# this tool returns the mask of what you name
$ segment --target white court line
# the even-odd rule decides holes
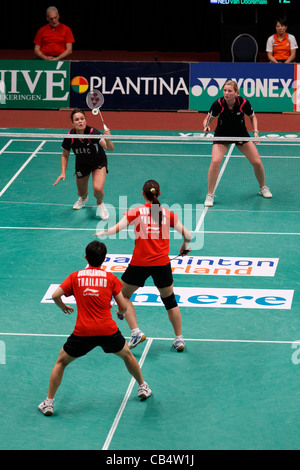
[[[4,146],[0,151],[0,155],[5,152],[6,149],[13,141],[11,138]],[[6,153],[8,153],[7,151]]]
[[[129,398],[135,383],[136,382],[134,378],[132,378],[129,385],[121,405],[118,411],[113,423],[102,448],[102,450],[106,450],[108,449],[119,422],[122,416],[124,410]],[[144,350],[140,360],[139,362],[140,368],[142,368],[144,361],[149,350],[153,340],[149,339]]]
[[[300,344],[300,340],[268,340],[234,339],[226,339],[204,338],[184,338],[184,342],[211,342],[240,343],[277,344],[293,344],[299,342]],[[0,332],[0,336],[15,336],[46,337],[67,337],[70,335],[54,334],[50,334],[28,333],[16,333],[12,332],[10,333],[6,333]],[[162,337],[147,337],[148,342],[159,341],[174,341],[174,338]],[[151,344],[150,344],[146,352],[148,352]],[[125,337],[125,339],[129,339],[129,337]],[[143,355],[140,360],[142,362]],[[146,347],[144,351],[145,353]]]
[[[300,233],[294,232],[258,232],[224,231],[202,231],[190,230],[191,233],[219,234],[228,234],[251,235],[287,235],[296,236],[300,235]],[[92,231],[96,232],[98,228],[82,228],[52,227],[25,227],[19,226],[21,227],[7,226],[0,226],[0,230],[43,230],[66,231]],[[134,232],[134,229],[124,229],[123,232]]]
[[[149,155],[156,157],[175,157],[186,158],[190,157],[195,158],[211,158],[211,154],[186,154],[188,153],[182,154],[183,153],[173,154],[170,153],[166,154],[160,153],[154,154],[150,152],[146,153],[121,152],[115,152],[114,150],[113,155],[116,156],[130,156],[149,157]],[[276,159],[289,160],[300,159],[300,156],[291,156],[285,155],[287,156],[277,155],[260,155],[260,159]],[[50,152],[44,151],[46,152],[40,152],[40,156],[52,156],[56,157],[57,155],[61,155],[62,152]],[[2,153],[9,154],[15,154],[19,153],[23,155],[24,154],[30,154],[30,151],[19,152],[13,151],[6,151]],[[241,159],[245,158],[243,154],[239,155],[232,155],[231,158]]]
[[[227,154],[224,162],[218,176],[214,190],[215,193],[223,174],[225,170],[232,153],[234,148],[235,144],[231,144],[231,145]],[[208,210],[208,207],[205,207],[198,222],[196,226],[195,232],[199,232],[204,222],[204,220]]]
[[[23,170],[28,164],[36,155],[40,149],[41,148],[42,148],[46,141],[43,141],[26,161],[15,174],[2,190],[0,193],[0,197],[1,197],[14,181]]]
[[[300,210],[263,210],[241,209],[223,209],[225,208],[220,209],[214,208],[214,212],[235,212],[258,213],[268,213],[272,214],[283,213],[299,213]],[[34,205],[38,205],[36,206],[44,205],[71,207],[74,205],[72,204],[55,203],[49,202],[34,202],[20,201],[0,200],[0,204],[13,204]],[[125,206],[114,206],[115,209],[120,210],[127,211],[131,207]],[[184,211],[189,211],[193,212],[199,210],[195,207],[184,207]],[[92,205],[86,204],[85,207],[96,208],[96,206],[91,204]],[[185,203],[191,205],[194,203]],[[162,202],[162,208],[164,205]]]
[[[192,230],[189,232],[194,233],[217,234],[230,234],[253,235],[300,235],[300,233],[294,232],[258,232],[224,231],[200,231]],[[68,231],[96,231],[96,228],[75,228],[69,227],[71,228],[63,227],[28,227],[0,226],[0,229],[6,230],[45,230]],[[123,232],[134,232],[134,229],[124,229]]]

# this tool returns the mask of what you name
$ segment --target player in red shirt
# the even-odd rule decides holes
[[[59,22],[59,13],[56,7],[49,7],[46,12],[46,17],[48,24],[40,28],[36,34],[34,41],[34,52],[40,59],[47,60],[62,60],[72,54],[72,45],[75,41],[71,29],[67,26]]]
[[[170,228],[173,228],[182,235],[184,239],[179,252],[183,255],[190,251],[188,245],[192,237],[189,231],[178,221],[178,216],[160,205],[158,198],[161,194],[159,184],[153,180],[148,180],[143,187],[143,194],[145,201],[145,205],[132,209],[125,214],[118,224],[94,235],[100,237],[113,235],[130,225],[134,225],[135,233],[135,247],[131,261],[122,277],[123,286],[122,293],[128,301],[126,319],[132,331],[132,335],[129,344],[130,349],[135,347],[147,338],[138,326],[135,309],[130,299],[132,295],[139,287],[143,287],[147,278],[151,276],[160,293],[175,333],[174,346],[178,351],[184,351],[185,345],[182,335],[182,323],[180,310],[176,301],[173,289],[173,279],[169,256],[169,250]]]
[[[119,318],[125,315],[128,302],[124,298],[121,291],[122,285],[116,276],[100,268],[106,256],[106,246],[98,241],[93,241],[86,248],[86,259],[89,264],[87,268],[73,273],[57,288],[52,297],[56,304],[64,313],[69,314],[74,312],[73,308],[62,301],[62,296],[74,296],[77,304],[77,317],[74,330],[61,350],[51,373],[47,399],[39,405],[39,411],[48,416],[53,415],[53,407],[54,397],[62,379],[65,367],[77,358],[86,354],[97,346],[101,346],[105,353],[113,353],[122,358],[128,370],[138,383],[138,396],[142,399],[148,398],[152,393],[146,382],[144,382],[139,364],[131,352],[125,339],[120,332],[116,323],[113,319],[110,310],[113,296],[118,306],[117,314]]]

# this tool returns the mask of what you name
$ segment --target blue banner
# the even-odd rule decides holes
[[[249,63],[191,63],[190,91],[190,110],[208,111],[212,103],[217,99],[222,96],[222,89],[226,80],[231,79],[237,82],[240,91],[240,95],[248,99],[256,112],[273,112],[294,111],[294,86],[295,66],[291,64]]]
[[[103,106],[103,110],[170,110],[189,109],[189,63],[157,62],[71,62],[70,108],[77,107],[86,109],[86,94],[93,89],[97,89],[103,93],[105,101]]]

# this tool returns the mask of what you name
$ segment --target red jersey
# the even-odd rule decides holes
[[[125,215],[130,224],[134,225],[135,235],[135,246],[130,264],[137,266],[165,266],[170,262],[169,253],[170,228],[175,226],[178,220],[178,216],[164,207],[161,207],[162,213],[162,224],[159,228],[159,224],[151,217],[150,213],[151,203],[129,210]]]
[[[39,45],[41,48],[42,53],[48,56],[58,56],[66,50],[66,44],[75,42],[71,29],[67,26],[61,23],[59,23],[54,29],[48,24],[40,28],[37,32],[34,40],[34,44]]]
[[[79,336],[105,336],[114,334],[118,331],[118,327],[116,323],[113,319],[110,310],[112,297],[120,293],[122,285],[118,278],[111,273],[107,272],[102,269],[89,266],[83,270],[77,271],[69,275],[67,279],[60,285],[67,297],[72,295],[75,297],[77,306],[77,318],[73,334]]]

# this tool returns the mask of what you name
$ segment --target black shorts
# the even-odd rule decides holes
[[[213,142],[213,146],[215,144],[220,144],[229,145],[231,144],[242,145],[250,141],[246,140],[240,141],[235,141],[221,140],[219,141]],[[219,138],[224,137],[225,140],[226,138],[227,137],[231,137],[227,135],[226,136],[220,135],[217,131],[214,135],[214,136]],[[247,133],[243,135],[238,135],[238,137],[249,138],[250,138],[249,134]],[[232,136],[235,137],[237,136]]]
[[[243,141],[224,141],[226,140],[222,141],[213,142],[213,146],[215,144],[220,144],[229,145],[234,144],[238,145],[242,145],[250,141],[247,140]]]
[[[88,175],[97,169],[102,169],[104,166],[106,169],[106,173],[108,173],[107,164],[95,164],[97,165],[89,166],[76,166],[75,175],[76,173],[77,178],[82,178]]]
[[[126,341],[119,330],[115,334],[106,336],[88,336],[82,337],[71,334],[63,346],[64,351],[71,357],[80,357],[85,355],[93,349],[98,346],[102,347],[103,351],[106,353],[116,353],[122,350],[124,346]]]
[[[143,287],[147,278],[151,276],[156,287],[161,288],[168,287],[173,284],[173,278],[171,269],[171,265],[170,263],[164,266],[155,266],[151,267],[145,266],[139,266],[129,265],[124,273],[121,278],[124,283],[131,285],[135,285],[141,287]]]

